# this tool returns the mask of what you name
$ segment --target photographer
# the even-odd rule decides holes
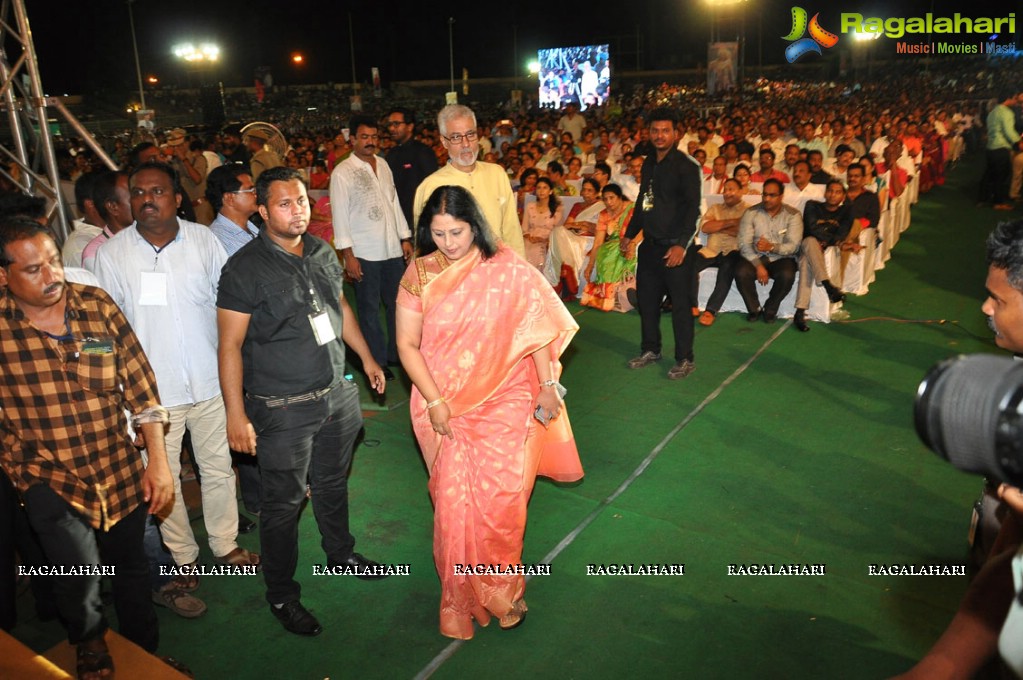
[[[1004,661],[1018,674],[1023,673],[1023,637],[1018,633],[1023,624],[1023,608],[1015,592],[1014,573],[1018,583],[1023,583],[1023,552],[1020,547],[1023,536],[1023,493],[1019,487],[1001,483],[996,493],[1008,511],[986,561],[969,587],[951,623],[924,658],[912,669],[898,678],[929,679],[974,677],[990,665],[997,665],[996,654],[1000,652]],[[995,334],[996,344],[1020,357],[1023,353],[1023,219],[998,225],[987,241],[988,275],[986,281],[988,296],[981,308]]]

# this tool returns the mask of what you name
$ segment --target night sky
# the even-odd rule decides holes
[[[433,3],[377,0],[258,2],[231,0],[136,0],[133,5],[143,76],[154,74],[165,84],[188,84],[189,74],[170,52],[173,45],[184,40],[218,42],[224,54],[216,76],[227,86],[251,85],[256,67],[269,67],[277,83],[351,82],[352,74],[348,15],[353,21],[357,80],[368,83],[371,66],[379,67],[385,85],[392,80],[447,79],[449,74],[448,17],[454,17],[455,71],[458,80],[464,66],[472,77],[504,77],[516,75],[515,43],[520,76],[538,48],[609,42],[614,68],[671,69],[693,67],[704,61],[710,24],[707,0],[560,1],[466,2]],[[126,0],[93,0],[81,1],[25,0],[40,65],[43,84],[48,93],[81,93],[99,89],[134,89],[135,73]],[[756,64],[758,36],[762,36],[764,64],[782,63],[785,44],[780,38],[790,29],[790,8],[798,3],[810,13],[821,12],[821,25],[837,32],[842,11],[884,16],[963,13],[968,16],[1001,16],[1016,11],[1018,30],[1023,28],[1023,6],[1018,2],[951,2],[939,0],[906,0],[898,3],[869,0],[829,3],[794,0],[749,0],[720,24],[723,40],[734,36],[744,18],[750,64]],[[305,55],[305,66],[295,67],[289,60],[295,50]],[[642,34],[642,54],[636,55],[637,33]]]

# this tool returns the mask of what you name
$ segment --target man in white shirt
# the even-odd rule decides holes
[[[221,269],[227,258],[223,247],[207,227],[180,219],[175,214],[183,195],[175,191],[177,175],[169,165],[151,161],[136,168],[129,177],[129,194],[135,224],[117,233],[97,250],[95,261],[96,274],[104,288],[122,310],[138,336],[156,374],[162,404],[169,410],[170,426],[165,439],[176,494],[169,510],[160,515],[163,540],[178,566],[195,565],[199,552],[181,492],[180,453],[185,427],[190,431],[193,456],[200,469],[203,514],[212,552],[218,562],[235,565],[258,565],[259,556],[237,546],[238,514],[235,479],[228,446],[226,416],[219,383],[217,355],[216,292]]]
[[[824,201],[825,185],[821,184],[815,184],[811,182],[811,169],[808,161],[797,161],[793,167],[793,181],[785,186],[782,202],[794,208],[802,215],[806,203],[811,200]]]
[[[102,233],[104,222],[99,215],[92,198],[92,194],[95,183],[101,173],[88,172],[80,176],[74,185],[75,203],[83,218],[73,220],[73,228],[64,243],[61,252],[62,260],[65,266],[82,268],[82,254],[85,248],[92,239]]]
[[[379,137],[377,124],[373,118],[357,116],[350,121],[352,154],[332,171],[330,185],[330,198],[336,244],[341,251],[345,270],[354,281],[359,324],[375,360],[382,367],[387,380],[394,380],[394,375],[387,366],[398,366],[398,356],[395,342],[395,307],[399,284],[407,262],[412,256],[411,232],[403,214],[389,165],[376,155]],[[386,339],[380,324],[380,306],[382,302],[385,309],[388,329]]]
[[[565,104],[565,113],[559,120],[557,126],[558,130],[572,133],[573,141],[577,142],[582,139],[583,132],[587,126],[586,120],[582,115],[577,112],[577,105],[573,103]]]

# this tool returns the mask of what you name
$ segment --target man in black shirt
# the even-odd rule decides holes
[[[804,315],[809,307],[813,284],[817,282],[823,287],[832,303],[844,300],[844,294],[830,282],[824,256],[826,248],[840,245],[846,239],[852,225],[852,208],[845,202],[846,192],[840,181],[831,179],[826,186],[825,201],[808,201],[804,210],[804,227],[799,266],[799,277],[793,323],[797,330],[806,332],[810,330]]]
[[[344,378],[346,342],[359,356],[373,388],[381,394],[386,386],[383,371],[375,361],[342,293],[342,272],[336,256],[328,244],[305,233],[311,216],[306,189],[297,170],[279,166],[265,171],[256,183],[258,209],[266,224],[258,237],[241,248],[223,268],[218,290],[219,364],[220,378],[227,414],[228,437],[232,450],[258,455],[263,493],[260,523],[262,563],[271,611],[289,631],[301,635],[318,635],[322,630],[317,620],[300,604],[300,585],[294,578],[298,555],[298,518],[306,492],[307,474],[311,484],[312,504],[329,567],[345,567],[364,579],[374,577],[377,564],[354,552],[355,539],[349,531],[347,477],[355,442],[362,425],[357,386]]]
[[[407,223],[414,233],[416,229],[413,220],[413,206],[416,189],[424,178],[436,171],[438,166],[436,156],[430,148],[413,137],[415,122],[414,114],[407,108],[397,107],[390,112],[386,121],[387,130],[395,144],[386,154],[386,160],[393,176],[394,183],[401,208]]]
[[[694,370],[693,342],[694,324],[690,307],[684,303],[691,299],[692,274],[684,263],[686,250],[695,231],[699,210],[702,175],[700,168],[676,148],[675,113],[667,109],[657,109],[650,115],[649,140],[655,151],[646,157],[642,170],[642,182],[635,211],[621,244],[622,253],[626,253],[631,242],[642,229],[644,235],[643,242],[638,251],[637,272],[638,307],[641,319],[641,355],[627,362],[630,368],[643,368],[661,359],[660,307],[666,293],[675,303],[672,312],[676,364],[667,372],[670,379],[684,378]]]

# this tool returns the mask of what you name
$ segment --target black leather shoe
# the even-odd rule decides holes
[[[316,636],[322,632],[322,628],[317,620],[298,600],[285,603],[280,609],[270,604],[270,609],[273,614],[289,632],[299,635],[308,636]]]
[[[254,530],[257,526],[256,522],[239,512],[238,519],[238,534],[247,534]]]
[[[365,557],[358,553],[353,552],[347,559],[338,561],[329,561],[328,566],[332,569],[336,567],[351,569],[353,574],[358,578],[365,580],[377,580],[386,578],[386,574],[383,567],[378,563]]]
[[[396,378],[394,373],[389,368],[385,366],[382,370],[386,381],[392,381]]]
[[[765,310],[762,313],[762,318],[765,324],[771,324],[775,322],[777,316],[776,312],[769,312]]]
[[[805,312],[798,308],[793,318],[793,324],[796,329],[801,332],[809,332],[810,328],[806,322],[805,317]]]
[[[762,312],[761,310],[757,310],[748,313],[746,319],[749,322],[754,322],[758,320],[761,316]]]
[[[835,303],[844,302],[846,298],[845,294],[828,281],[826,279],[822,284],[831,303]]]

